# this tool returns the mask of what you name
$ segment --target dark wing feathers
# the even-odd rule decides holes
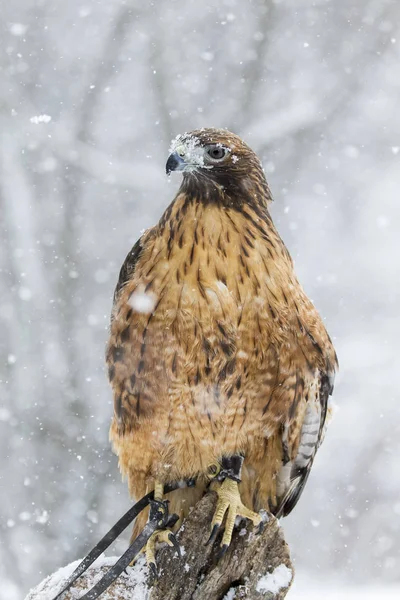
[[[131,278],[134,272],[136,264],[138,260],[143,249],[142,238],[140,238],[135,244],[131,250],[128,254],[122,266],[119,274],[119,278],[114,292],[114,303],[115,303],[120,291],[123,287]]]
[[[296,464],[296,458],[293,463],[290,474],[290,484],[288,490],[280,501],[274,513],[277,518],[288,516],[297,503],[305,487],[311,470],[316,453],[323,439],[324,431],[328,409],[329,396],[333,393],[333,378],[324,373],[320,378],[319,397],[320,412],[318,436],[314,445],[310,456],[305,465]],[[300,462],[304,463],[304,459]]]

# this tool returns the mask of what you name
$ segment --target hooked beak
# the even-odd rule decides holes
[[[186,165],[186,164],[183,158],[176,152],[173,152],[169,157],[166,164],[166,174],[169,175],[173,171],[183,171]]]

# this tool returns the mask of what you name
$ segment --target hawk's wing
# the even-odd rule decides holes
[[[114,304],[118,297],[119,293],[124,286],[131,278],[134,272],[136,264],[138,260],[143,249],[143,238],[139,238],[139,239],[128,254],[120,270],[119,277],[114,293]]]
[[[134,245],[128,254],[120,270],[118,281],[114,293],[113,305],[111,313],[111,328],[109,341],[106,352],[106,360],[108,367],[109,380],[113,388],[115,417],[119,424],[123,422],[125,417],[129,417],[131,409],[129,401],[135,398],[137,403],[141,393],[135,396],[135,390],[132,381],[132,376],[138,366],[135,362],[137,355],[132,349],[132,342],[130,332],[140,321],[141,313],[135,313],[129,305],[128,298],[124,297],[124,292],[129,285],[134,287],[133,280],[138,277],[147,260],[145,254],[149,246],[149,242],[154,235],[154,228],[146,231]],[[139,403],[135,411],[139,412]]]
[[[290,448],[287,448],[285,461],[277,477],[277,485],[278,505],[274,512],[277,517],[287,516],[293,509],[297,503],[305,487],[316,453],[324,438],[327,422],[329,397],[333,391],[333,375],[324,373],[319,376],[314,383],[314,393],[309,393],[298,440],[298,448],[295,457],[289,460]],[[283,442],[284,450],[290,431],[290,427],[286,427],[283,436]]]

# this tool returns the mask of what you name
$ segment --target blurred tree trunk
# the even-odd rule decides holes
[[[63,166],[66,174],[62,188],[64,199],[64,225],[61,237],[59,250],[64,262],[64,276],[60,282],[59,291],[63,314],[64,338],[67,342],[66,351],[69,368],[67,389],[72,413],[81,418],[87,418],[88,414],[82,389],[84,380],[84,367],[80,350],[77,340],[79,336],[76,334],[77,316],[82,308],[83,301],[80,295],[82,276],[85,270],[80,250],[80,240],[84,233],[81,213],[84,194],[84,184],[87,179],[78,165],[66,159]],[[74,139],[79,142],[93,144],[92,131],[99,105],[106,86],[117,70],[119,54],[131,27],[136,12],[130,5],[119,10],[111,25],[109,33],[105,40],[102,54],[95,63],[91,76],[91,86],[85,80],[82,91],[82,101],[74,126]]]

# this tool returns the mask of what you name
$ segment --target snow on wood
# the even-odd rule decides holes
[[[272,516],[265,522],[263,531],[257,536],[250,525],[245,529],[240,526],[235,529],[231,545],[223,558],[219,558],[219,546],[221,534],[214,545],[205,545],[209,536],[211,517],[216,507],[216,495],[212,492],[204,497],[194,508],[177,534],[178,541],[183,551],[180,556],[170,548],[161,548],[157,555],[159,579],[155,582],[146,565],[143,557],[139,558],[134,567],[128,568],[102,596],[101,600],[217,600],[260,599],[259,585],[263,588],[262,595],[271,600],[282,600],[289,590],[293,577],[293,569],[288,548],[278,521]],[[51,600],[62,588],[67,578],[77,566],[75,562],[52,575],[31,591],[25,600]],[[96,583],[117,558],[102,558],[98,560],[65,596],[65,600],[77,600]]]
[[[137,562],[134,567],[128,568],[108,590],[102,594],[101,600],[143,600],[147,600],[149,590],[146,582],[148,574],[148,569],[142,556]],[[36,587],[30,591],[25,600],[52,600],[61,590],[67,579],[78,565],[80,561],[76,561],[60,569],[56,572],[48,577]],[[118,560],[118,557],[109,557],[101,556],[78,581],[65,596],[65,600],[74,600],[80,598],[83,594],[91,589],[114,563]]]
[[[274,594],[287,587],[291,581],[293,576],[292,571],[286,565],[282,564],[275,568],[273,572],[269,573],[261,578],[257,584],[256,590],[264,594],[270,592]]]

